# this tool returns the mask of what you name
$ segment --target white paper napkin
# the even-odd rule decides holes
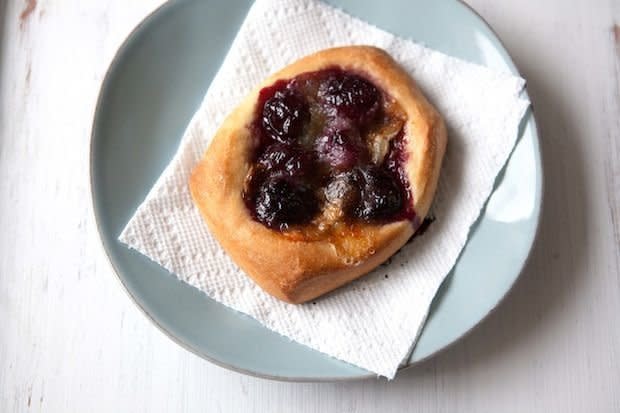
[[[182,280],[205,292],[209,297],[255,318],[268,328],[319,351],[389,378],[393,377],[400,363],[409,353],[423,325],[431,302],[439,286],[454,264],[466,241],[468,233],[490,193],[496,176],[506,161],[516,141],[519,123],[530,102],[518,97],[524,85],[524,79],[500,73],[450,57],[388,33],[315,0],[258,0],[252,7],[219,71],[213,81],[200,108],[187,128],[178,151],[120,236],[120,240],[163,266]],[[255,85],[269,74],[302,56],[327,47],[351,44],[375,45],[386,50],[409,71],[429,99],[445,118],[449,133],[447,150],[433,209],[436,220],[425,233],[407,245],[386,265],[357,281],[313,303],[298,305],[286,304],[266,294],[237,268],[210,234],[190,198],[187,181],[190,172],[202,156],[209,142],[223,119]]]

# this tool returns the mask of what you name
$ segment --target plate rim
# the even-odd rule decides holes
[[[100,243],[107,261],[125,293],[145,317],[149,320],[166,336],[179,346],[199,357],[220,367],[239,373],[260,378],[283,382],[304,382],[308,383],[331,382],[344,382],[359,381],[377,377],[375,373],[370,372],[356,376],[309,377],[305,376],[286,376],[267,374],[246,369],[223,362],[199,351],[175,335],[167,329],[153,316],[146,309],[131,292],[120,273],[122,272],[110,255],[108,244],[103,236],[101,228],[100,209],[97,205],[95,192],[94,151],[96,132],[103,104],[104,91],[111,77],[121,58],[128,49],[134,37],[157,17],[161,13],[184,2],[181,0],[167,0],[148,13],[125,37],[110,61],[100,84],[92,120],[89,147],[89,183],[91,217],[94,221]],[[540,196],[535,213],[535,229],[525,258],[518,269],[518,273],[503,294],[491,308],[478,320],[456,338],[450,342],[417,360],[411,361],[407,360],[407,364],[399,367],[397,373],[409,369],[426,361],[451,348],[461,341],[493,314],[510,293],[521,276],[522,272],[529,262],[540,231],[540,224],[544,200],[544,174],[540,142],[540,136],[533,105],[530,105],[527,123],[531,122],[535,139],[534,148],[538,156],[538,165],[540,169]],[[463,6],[477,18],[494,36],[507,55],[508,61],[520,76],[521,73],[501,38],[489,23],[471,6],[463,0],[454,0],[454,2]],[[524,89],[526,96],[528,90]],[[509,162],[512,152],[507,161]]]

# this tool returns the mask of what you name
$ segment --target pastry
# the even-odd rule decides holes
[[[191,173],[189,184],[192,197],[212,233],[232,259],[267,293],[290,303],[303,303],[335,289],[369,272],[390,257],[411,237],[426,215],[434,195],[446,143],[446,130],[440,115],[428,102],[405,71],[385,51],[369,46],[350,46],[323,50],[298,60],[266,79],[224,120],[203,157]]]

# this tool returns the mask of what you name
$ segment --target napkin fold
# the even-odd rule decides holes
[[[120,235],[120,241],[160,264],[176,276],[221,303],[253,317],[268,328],[314,349],[391,379],[416,341],[438,288],[453,266],[466,242],[469,230],[492,190],[495,178],[507,159],[516,142],[519,124],[530,102],[520,96],[525,83],[523,79],[459,60],[388,33],[321,2],[313,0],[257,0],[251,8],[226,58],[184,134],[177,153]],[[423,235],[415,238],[385,265],[356,281],[312,303],[301,305],[286,304],[266,294],[234,264],[211,235],[192,202],[187,183],[190,172],[200,159],[223,119],[253,87],[268,75],[300,57],[328,47],[354,44],[374,45],[386,50],[410,73],[426,96],[443,116],[448,128],[448,143],[432,213],[436,220]]]

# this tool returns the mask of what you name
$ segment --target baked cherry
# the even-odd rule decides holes
[[[326,134],[318,138],[315,145],[315,149],[319,160],[325,162],[332,168],[337,171],[343,171],[351,169],[357,163],[367,158],[365,149],[358,134],[353,131],[334,131]]]
[[[380,94],[376,87],[366,80],[357,75],[340,72],[333,72],[320,87],[318,93],[325,103],[334,107],[342,114],[363,124],[366,123],[376,115],[379,109]]]
[[[282,79],[260,91],[256,117],[251,125],[257,144],[242,196],[253,217],[269,228],[284,231],[296,225],[308,224],[325,211],[325,217],[335,216],[348,222],[379,222],[413,217],[407,180],[403,170],[405,152],[401,119],[385,103],[384,95],[369,81],[356,74],[335,67],[315,72],[307,72],[290,79]],[[387,152],[384,144],[382,155],[377,157],[375,139],[386,139],[390,142]],[[400,125],[400,133],[380,136],[376,134],[394,124]]]
[[[359,169],[356,181],[360,189],[360,201],[354,211],[355,215],[360,218],[366,220],[382,220],[387,219],[395,215],[402,210],[404,198],[403,195],[403,190],[392,175],[387,171],[374,165]]]
[[[318,200],[310,187],[301,183],[293,182],[288,178],[280,176],[274,176],[266,179],[258,188],[255,201],[256,205],[255,210],[257,220],[270,228],[274,229],[285,230],[291,225],[303,224],[312,220],[319,210]]]
[[[264,152],[258,158],[257,163],[262,170],[272,173],[281,173],[296,178],[300,178],[305,176],[312,171],[313,163],[312,157],[308,152],[297,146],[287,145],[280,143],[275,143],[266,148]]]
[[[405,155],[405,142],[402,135],[402,130],[397,137],[390,142],[389,149],[384,161],[384,167],[389,171],[395,174],[399,174],[402,167],[405,161],[404,157]]]
[[[271,98],[264,103],[262,114],[262,125],[268,136],[283,143],[287,143],[294,142],[297,137],[302,133],[304,124],[310,117],[308,105],[303,96],[290,89],[278,90]]]

